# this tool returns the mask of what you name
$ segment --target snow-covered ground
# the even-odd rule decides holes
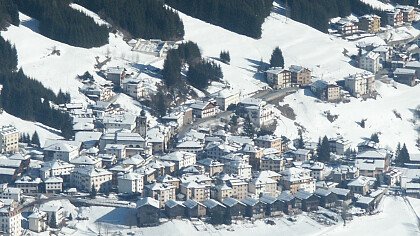
[[[320,102],[307,90],[301,90],[296,93],[285,98],[281,105],[289,104],[297,116],[295,121],[283,117],[280,122],[280,126],[277,132],[290,137],[297,137],[297,129],[292,125],[296,122],[305,127],[307,131],[304,136],[316,142],[321,134],[330,137],[335,137],[339,134],[351,141],[354,147],[375,132],[380,132],[379,139],[382,146],[394,149],[398,142],[406,143],[408,149],[412,151],[416,150],[415,141],[418,136],[413,121],[413,114],[411,110],[416,108],[420,103],[419,97],[420,91],[420,86],[412,87],[396,83],[394,84],[385,84],[381,82],[375,82],[379,96],[375,99],[369,99],[365,101],[361,99],[352,98],[351,102],[337,104]],[[331,123],[323,112],[328,111],[333,115],[338,115],[338,119]],[[366,127],[362,129],[358,123],[363,119],[366,119]],[[401,115],[401,119],[397,118],[394,110]]]
[[[382,10],[393,10],[394,8],[394,6],[389,3],[384,3],[383,1],[377,0],[360,0],[363,2],[370,5],[374,8]]]
[[[288,235],[292,236],[309,235],[373,235],[378,234],[386,236],[391,235],[407,236],[412,235],[419,235],[419,231],[417,219],[415,214],[411,207],[400,197],[386,196],[380,206],[380,213],[372,216],[369,215],[355,218],[345,226],[340,222],[332,226],[325,226],[321,225],[304,214],[298,216],[296,222],[289,222],[283,217],[274,219],[277,225],[267,225],[262,220],[258,220],[253,223],[245,221],[234,222],[231,226],[214,226],[202,223],[201,221],[178,220],[166,221],[157,227],[141,228],[136,227],[135,214],[135,209],[123,208],[101,207],[87,207],[75,208],[71,206],[64,200],[63,204],[72,216],[89,217],[89,220],[75,220],[68,222],[68,226],[62,229],[60,235],[97,235],[100,230],[102,233],[107,232],[111,235],[127,235],[127,233],[134,233],[131,235],[147,235],[180,236],[184,235],[199,236],[228,235],[226,236],[250,236],[259,235],[263,236],[276,235]],[[420,203],[418,199],[409,199],[415,209]],[[32,234],[35,235],[49,235],[45,232],[40,234]]]
[[[47,139],[62,139],[61,135],[61,131],[48,127],[40,123],[27,121],[21,119],[11,115],[5,112],[3,112],[0,116],[0,127],[4,125],[14,125],[20,132],[27,133],[31,136],[36,130],[38,134],[40,139],[40,144],[43,145]]]
[[[99,61],[103,62],[108,54],[112,59],[103,69],[109,66],[122,66],[129,67],[133,64],[139,63],[144,64],[148,64],[157,60],[155,57],[131,51],[131,47],[124,41],[122,35],[116,34],[109,34],[109,44],[96,48],[87,49],[83,48],[70,46],[45,37],[38,33],[38,21],[20,13],[21,25],[18,27],[11,25],[7,31],[2,31],[1,35],[15,45],[18,53],[18,66],[23,68],[26,74],[43,83],[44,86],[51,89],[56,92],[61,89],[70,93],[74,102],[86,102],[85,96],[79,93],[78,88],[83,85],[75,79],[77,75],[81,75],[88,71],[97,78],[100,79],[96,74],[94,66],[97,63],[95,58],[99,56]],[[99,19],[99,17],[77,5],[72,4],[72,6],[84,11],[90,15],[95,19]],[[60,51],[60,56],[56,55],[50,55],[54,48]]]
[[[255,76],[259,64],[261,59],[267,63],[271,56],[273,49],[278,46],[282,49],[286,66],[293,64],[305,66],[313,70],[314,75],[321,77],[328,80],[337,80],[350,73],[361,71],[349,64],[350,59],[343,54],[345,50],[355,54],[357,51],[355,44],[323,33],[305,25],[292,20],[277,13],[279,7],[275,2],[274,9],[262,26],[262,35],[261,39],[255,39],[245,36],[237,34],[186,15],[180,12],[180,16],[183,21],[185,29],[185,39],[197,42],[201,49],[204,56],[211,58],[218,58],[221,50],[229,50],[231,59],[230,66],[222,64],[222,67],[225,79],[234,89],[243,91],[243,93],[250,93],[258,89],[266,83],[257,80],[259,79],[263,81],[262,76]]]

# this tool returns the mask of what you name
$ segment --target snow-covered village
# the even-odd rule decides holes
[[[0,0],[0,235],[11,236],[75,235],[88,236],[135,235],[190,236],[221,235],[233,236],[304,235],[420,235],[420,3],[416,0],[143,0]]]

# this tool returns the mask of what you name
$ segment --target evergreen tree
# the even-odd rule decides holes
[[[1,0],[0,3],[0,30],[5,28],[10,24],[14,24],[12,25],[18,26],[20,22],[19,17],[18,9],[16,5],[13,0]]]
[[[55,0],[15,0],[16,3],[20,11],[40,21],[39,29],[40,33],[45,36],[58,41],[74,46],[89,48],[101,46],[108,43],[108,38],[109,34],[107,26],[103,25],[101,26],[95,23],[93,19],[85,14],[69,6],[69,1]]]
[[[273,4],[273,0],[195,0],[166,0],[165,3],[172,7],[185,13],[191,16],[213,24],[224,28],[234,32],[255,38],[261,38],[261,26],[265,19],[270,14]]]
[[[50,227],[53,228],[57,228],[58,226],[57,217],[56,219],[56,215],[57,214],[53,213],[51,215],[50,223]]]
[[[73,220],[73,217],[71,213],[70,213],[68,218],[70,222],[71,221]]]
[[[220,56],[220,60],[225,63],[228,64],[230,63],[230,56],[229,51],[221,51]]]
[[[163,91],[159,90],[153,97],[152,95],[152,102],[151,106],[158,116],[161,117],[165,116],[167,112],[168,106],[166,97]]]
[[[39,137],[37,132],[35,131],[33,135],[32,134],[31,142],[32,144],[38,146],[36,147],[40,147],[40,142]]]
[[[303,141],[302,131],[299,135],[299,138],[297,148],[302,149],[305,147],[304,140]]]
[[[91,198],[95,198],[97,195],[97,190],[94,185],[93,183],[92,185],[90,194]]]
[[[270,62],[270,66],[273,67],[284,67],[284,60],[281,49],[278,47],[276,47],[273,52],[271,56]]]
[[[374,133],[373,135],[372,133],[370,140],[376,143],[379,143],[379,138],[378,133]]]
[[[362,119],[360,123],[360,126],[363,128],[365,128],[365,119]]]
[[[330,150],[329,140],[328,139],[325,135],[321,142],[319,146],[318,155],[318,161],[326,163],[329,162],[331,157]]]
[[[184,35],[184,26],[177,12],[165,6],[165,1],[147,0],[76,0],[75,2],[101,15],[105,19],[127,32],[134,38],[153,39],[172,40],[176,41],[182,39]]]
[[[401,150],[401,146],[400,141],[397,145],[395,153],[395,157],[398,157]]]
[[[253,125],[249,116],[246,116],[245,119],[243,127],[244,133],[247,136],[251,138],[253,138],[256,132],[255,127]]]
[[[408,151],[404,142],[403,146],[399,152],[397,158],[396,157],[396,162],[401,165],[405,164],[403,163],[408,163],[410,160],[409,152]]]

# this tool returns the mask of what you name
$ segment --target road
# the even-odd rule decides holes
[[[207,123],[214,123],[221,120],[222,119],[226,119],[234,112],[232,111],[223,111],[215,116],[199,119],[197,119],[191,124],[186,125],[182,127],[179,131],[177,136],[179,137],[183,137],[189,130],[198,128],[198,127],[202,126]],[[258,98],[263,100],[269,103],[275,100],[292,93],[296,92],[299,88],[295,87],[289,87],[291,88],[287,88],[279,90],[262,90],[251,96],[253,98]]]

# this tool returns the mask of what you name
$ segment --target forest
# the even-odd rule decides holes
[[[3,87],[0,97],[0,107],[10,114],[19,118],[31,121],[36,121],[57,129],[62,130],[62,135],[66,138],[71,138],[73,135],[71,119],[68,113],[64,113],[58,110],[51,108],[50,102],[57,104],[68,102],[70,100],[70,96],[60,91],[57,95],[51,90],[44,87],[41,83],[26,76],[21,69],[17,71],[17,58],[16,49],[7,41],[0,37],[0,53],[3,57],[0,57],[0,83]]]
[[[173,40],[179,40],[183,38],[184,34],[184,27],[182,22],[177,13],[165,7],[163,1],[155,0],[76,0],[75,2],[99,14],[104,19],[120,29],[124,32],[129,34],[134,38],[152,39]]]
[[[190,41],[189,42],[181,44],[178,49],[172,50],[168,52],[168,55],[164,63],[164,67],[162,72],[165,83],[168,87],[177,86],[182,78],[181,75],[182,68],[186,65],[188,66],[188,71],[186,74],[186,78],[189,84],[199,89],[205,89],[209,85],[211,81],[217,81],[223,78],[223,74],[219,65],[215,64],[214,62],[208,61],[202,58],[198,45]]]
[[[294,20],[308,25],[323,32],[327,32],[329,25],[329,19],[340,16],[340,17],[344,17],[349,15],[352,13],[356,15],[372,14],[376,14],[383,17],[383,12],[372,8],[371,6],[364,3],[359,0],[319,0],[315,1],[311,0],[282,0],[283,4],[288,8],[289,16]]]
[[[234,32],[254,38],[260,38],[262,33],[261,27],[265,19],[270,13],[273,4],[273,0],[192,0],[165,0],[165,3],[174,8],[186,14],[207,22],[224,28]]]
[[[108,43],[109,30],[108,30],[107,26],[100,26],[94,22],[92,18],[77,10],[73,9],[69,6],[69,1],[65,0],[16,0],[19,10],[23,13],[40,21],[39,30],[41,34],[49,38],[74,46],[88,48],[101,46]]]
[[[19,18],[18,9],[16,5],[13,1],[14,0],[1,0],[0,3],[0,30],[4,29],[6,27],[10,24],[16,25],[16,26],[20,24]]]

